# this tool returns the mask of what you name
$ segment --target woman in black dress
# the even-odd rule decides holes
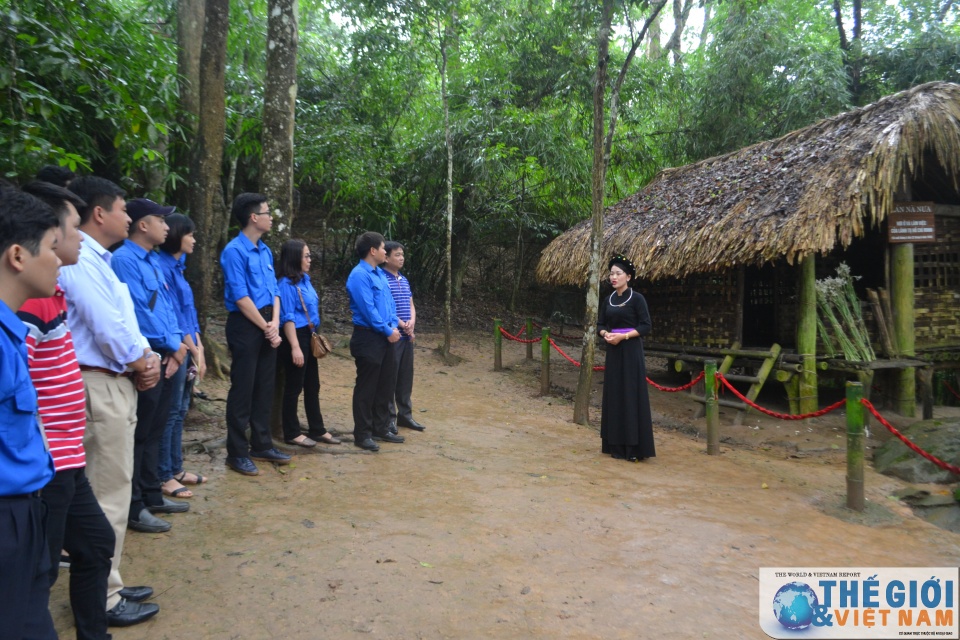
[[[650,333],[651,322],[645,298],[629,286],[635,275],[634,265],[622,255],[616,255],[609,262],[609,278],[614,290],[599,306],[598,333],[607,344],[602,406],[601,428],[602,452],[615,458],[636,461],[656,456],[655,452],[645,367],[645,359],[642,337]]]

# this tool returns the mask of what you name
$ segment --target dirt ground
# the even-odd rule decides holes
[[[539,397],[538,361],[524,361],[522,345],[506,344],[503,372],[494,372],[489,330],[456,334],[454,352],[465,359],[457,367],[444,366],[432,349],[442,340],[436,333],[418,336],[414,404],[426,432],[403,430],[405,445],[384,444],[379,454],[364,453],[350,444],[296,450],[295,463],[284,469],[261,463],[261,476],[250,478],[225,470],[222,416],[227,385],[207,380],[201,387],[212,399],[201,403],[183,440],[191,445],[186,468],[209,476],[210,483],[195,488],[189,513],[166,517],[175,525],[168,534],[128,533],[121,572],[129,585],[153,585],[161,614],[141,626],[112,630],[115,639],[518,638],[766,638],[757,623],[758,568],[762,566],[953,566],[960,563],[960,537],[920,520],[890,495],[904,484],[867,470],[867,512],[857,515],[844,509],[843,415],[833,414],[812,425],[752,417],[735,429],[725,411],[722,455],[708,457],[690,396],[650,391],[655,417],[658,458],[633,464],[600,455],[598,429],[573,424],[569,391],[577,384],[574,367],[555,363],[556,397]],[[327,426],[348,436],[354,368],[341,333],[334,354],[321,362],[321,401]],[[55,586],[50,603],[62,638],[73,638],[65,576]]]

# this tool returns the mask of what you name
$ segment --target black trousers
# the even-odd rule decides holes
[[[383,435],[389,430],[390,422],[389,405],[395,391],[396,376],[395,357],[393,346],[384,335],[378,332],[355,326],[350,343],[351,354],[355,359],[357,374],[353,397],[354,441],[358,442],[376,435]]]
[[[38,495],[28,497],[0,498],[0,637],[22,640],[56,640],[57,636],[49,610],[50,583],[49,579],[50,561],[44,530],[44,505]]]
[[[239,312],[231,312],[228,317],[225,332],[232,359],[231,368],[231,385],[228,393],[226,410],[227,432],[227,455],[231,457],[248,457],[250,450],[262,451],[273,447],[270,431],[270,417],[272,409],[277,350],[272,347],[262,331]],[[252,429],[249,444],[245,432],[248,426]]]
[[[161,379],[154,387],[146,391],[138,392],[137,419],[134,440],[134,465],[133,469],[130,518],[135,520],[139,518],[141,511],[148,506],[160,506],[163,502],[163,498],[159,473],[159,448],[169,415],[175,378],[165,378],[165,366],[162,366]]]
[[[60,553],[63,548],[70,554],[69,590],[77,640],[104,640],[109,638],[106,612],[107,598],[107,583],[115,546],[115,535],[92,490],[83,467],[58,471],[42,492],[42,498],[47,510],[47,541],[50,560],[49,583],[52,587],[58,578]]]
[[[395,387],[395,395],[390,404],[390,418],[392,426],[401,425],[408,425],[413,418],[411,397],[413,384],[414,364],[414,345],[412,341],[402,339],[393,344],[395,355],[397,373]]]
[[[285,441],[291,440],[301,435],[301,427],[298,416],[299,396],[303,393],[308,425],[308,436],[314,439],[321,438],[326,432],[319,402],[320,384],[317,359],[313,356],[310,344],[311,334],[309,326],[305,326],[296,330],[297,341],[304,357],[304,365],[300,368],[293,363],[291,346],[286,339],[280,346],[278,356],[285,373],[285,380],[282,401],[282,424]]]

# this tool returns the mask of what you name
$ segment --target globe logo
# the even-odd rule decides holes
[[[809,585],[801,582],[792,582],[784,585],[777,591],[773,599],[773,613],[783,627],[793,630],[801,630],[806,628],[811,624],[816,608],[819,604],[818,596]]]

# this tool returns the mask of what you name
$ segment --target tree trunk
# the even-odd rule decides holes
[[[673,0],[673,15],[675,24],[675,28],[671,37],[663,49],[672,51],[675,66],[680,63],[682,33],[688,20],[692,5],[692,0]],[[651,39],[653,38],[653,34],[651,30]]]
[[[204,0],[180,0],[177,4],[178,75],[180,108],[178,117],[187,141],[194,139],[199,119],[200,105],[200,61],[203,38],[205,5]],[[176,169],[183,169],[184,174],[190,173],[190,144],[181,142],[173,145],[171,149],[170,165]],[[189,206],[189,185],[184,185],[172,195],[174,202],[184,206]]]
[[[584,322],[585,328],[578,385],[575,397],[574,422],[588,425],[592,373],[596,344],[596,327],[599,297],[599,276],[601,268],[601,245],[603,230],[605,183],[604,143],[605,111],[605,95],[613,5],[613,0],[603,0],[598,38],[598,53],[596,74],[594,79],[593,156],[592,183],[592,215],[591,254]]]
[[[650,16],[634,40],[621,68],[611,93],[610,124],[609,129],[604,137],[605,98],[609,45],[613,9],[612,0],[603,0],[598,43],[598,63],[594,89],[594,151],[592,179],[592,213],[591,254],[584,321],[585,330],[580,369],[574,409],[574,422],[586,425],[589,421],[589,406],[596,341],[596,325],[599,301],[599,280],[602,267],[601,259],[605,189],[605,176],[612,152],[612,144],[618,117],[619,94],[627,72],[639,46],[652,24],[656,22],[667,0],[662,0],[653,9]]]
[[[217,253],[220,225],[226,213],[220,181],[225,131],[225,71],[227,35],[229,26],[229,0],[206,0],[203,38],[200,67],[200,114],[190,178],[190,213],[196,225],[197,246],[187,265],[187,274],[194,291],[201,330],[205,333],[214,298],[214,283],[218,275]]]
[[[264,93],[262,148],[260,167],[261,190],[271,201],[274,223],[273,244],[275,250],[284,239],[289,238],[294,215],[293,190],[293,143],[297,86],[298,0],[269,0],[266,70]]]
[[[445,360],[450,357],[452,338],[451,313],[452,283],[452,238],[453,216],[453,147],[449,114],[449,100],[447,82],[448,55],[447,46],[447,38],[445,34],[441,41],[441,55],[442,61],[441,76],[442,105],[444,116],[445,142],[447,153],[447,171],[446,184],[447,188],[446,243],[446,281],[444,305],[444,342],[441,348],[441,353]]]

